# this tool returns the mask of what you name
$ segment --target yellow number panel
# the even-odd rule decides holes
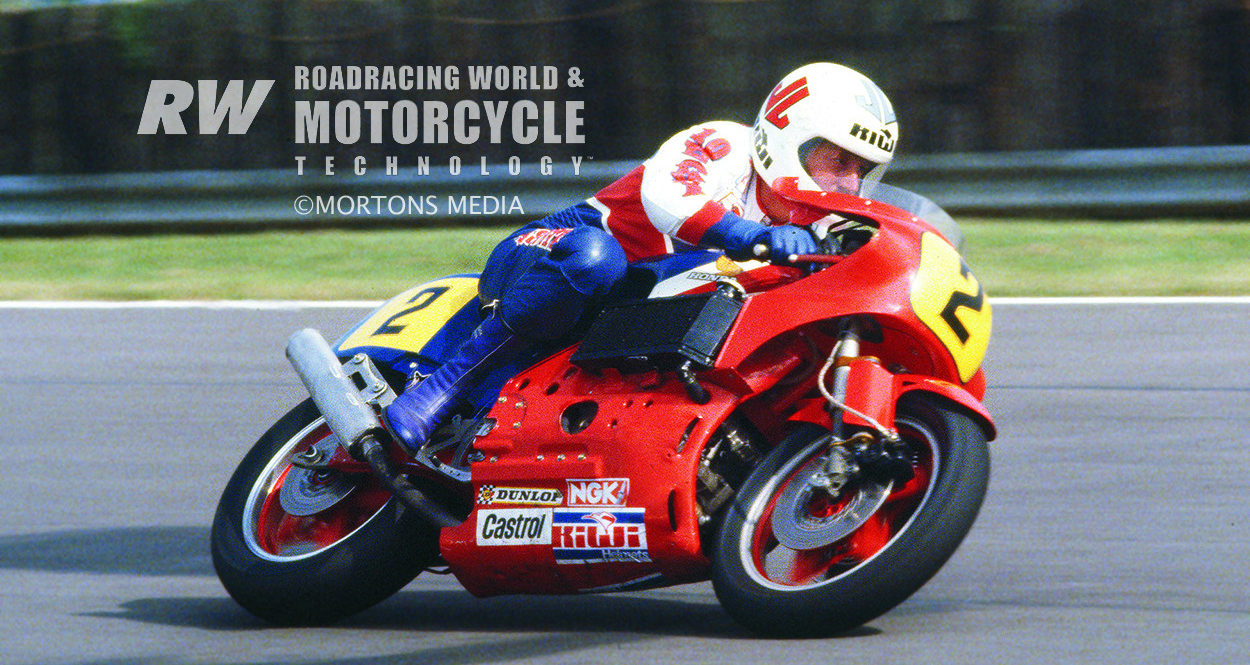
[[[394,297],[373,313],[339,343],[339,349],[350,349],[365,346],[386,347],[417,354],[440,328],[467,303],[477,296],[478,279],[474,277],[451,277],[418,285]]]
[[[992,315],[982,287],[956,250],[936,233],[926,233],[922,236],[920,263],[911,288],[911,303],[913,310],[924,324],[934,333],[949,351],[957,367],[961,381],[966,382],[975,374],[983,360],[990,336]]]

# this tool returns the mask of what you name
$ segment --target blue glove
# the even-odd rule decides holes
[[[754,253],[755,245],[762,244],[769,249],[769,257],[776,262],[784,262],[790,254],[818,254],[818,247],[812,235],[804,229],[787,225],[771,227],[747,220],[731,212],[726,212],[721,219],[704,233],[698,244],[723,249],[730,258],[737,260],[759,258]]]
[[[776,263],[788,262],[788,257],[792,255],[813,254],[820,253],[814,237],[805,229],[790,225],[781,226],[764,228],[755,240],[755,244],[762,244],[767,247],[770,260]]]
[[[747,220],[730,211],[726,211],[722,217],[711,227],[705,231],[698,243],[702,246],[708,246],[723,249],[730,258],[737,260],[746,260],[752,257],[752,247],[756,238],[764,228],[761,224]]]

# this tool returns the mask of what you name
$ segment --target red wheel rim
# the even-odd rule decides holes
[[[772,519],[779,499],[790,482],[805,482],[809,459],[821,453],[821,446],[808,447],[797,462],[791,464],[787,478],[772,487],[768,495],[757,499],[756,505],[764,504],[761,512],[749,511],[754,519],[748,522],[742,536],[742,557],[750,575],[765,586],[785,590],[802,590],[829,583],[873,559],[907,528],[931,492],[938,458],[935,436],[919,423],[899,420],[900,431],[916,452],[913,463],[914,476],[904,484],[893,488],[882,506],[848,536],[823,546],[804,550],[791,549],[781,544],[772,532]],[[807,504],[807,513],[813,517],[833,517],[848,503],[844,493],[836,501],[820,495]]]
[[[279,499],[282,486],[292,469],[291,460],[301,452],[333,435],[320,418],[291,439],[274,457],[254,485],[244,510],[243,527],[249,547],[257,554],[267,559],[284,560],[303,558],[325,550],[344,540],[379,513],[393,496],[373,476],[361,474],[352,479],[360,483],[352,492],[329,508],[313,515],[294,515],[287,513]]]

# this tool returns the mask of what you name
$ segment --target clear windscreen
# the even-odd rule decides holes
[[[931,225],[957,249],[963,251],[964,236],[957,222],[939,206],[928,198],[905,189],[879,182],[864,180],[859,196],[887,204],[907,211]]]

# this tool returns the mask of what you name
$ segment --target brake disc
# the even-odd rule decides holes
[[[349,495],[357,487],[357,481],[337,471],[315,470],[292,465],[287,473],[280,490],[279,497],[280,505],[287,514],[295,516],[306,516],[316,514],[331,508]],[[312,445],[328,459],[339,446],[338,438],[329,436]]]
[[[809,550],[828,545],[846,537],[861,527],[882,506],[892,489],[893,481],[881,483],[862,476],[839,489],[833,496],[828,496],[824,456],[815,456],[798,471],[779,496],[771,518],[772,533],[782,546],[796,550]],[[836,509],[831,515],[814,515],[811,508],[824,496]]]

